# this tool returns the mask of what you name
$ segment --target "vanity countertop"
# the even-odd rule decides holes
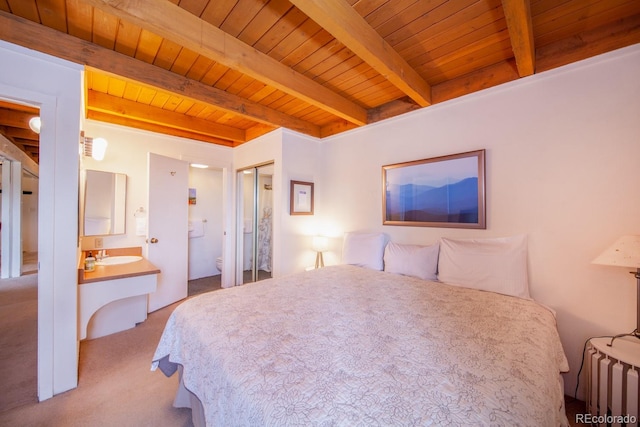
[[[160,269],[145,258],[138,261],[124,264],[108,265],[96,265],[94,270],[90,272],[84,271],[84,259],[88,251],[84,251],[81,257],[80,264],[78,270],[78,284],[82,284],[108,280],[126,278],[161,273]],[[141,255],[141,248],[120,248],[118,249],[105,249],[110,256],[125,255]],[[98,252],[94,250],[90,252]]]

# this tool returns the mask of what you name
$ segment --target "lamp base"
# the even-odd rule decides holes
[[[321,268],[324,267],[323,254],[322,252],[317,252],[315,264],[315,269]]]
[[[625,333],[616,335],[612,337],[610,342],[607,344],[608,348],[612,346],[614,341],[618,338],[624,337],[628,336],[633,337],[640,339],[640,330],[637,329],[630,333]]]
[[[633,274],[637,281],[637,314],[636,318],[637,322],[636,328],[633,332],[629,333],[621,334],[614,336],[611,340],[607,345],[607,346],[611,347],[615,339],[626,336],[631,336],[640,339],[640,267],[635,272],[633,271],[629,274]]]

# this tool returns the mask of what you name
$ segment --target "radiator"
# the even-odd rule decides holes
[[[628,419],[634,420],[633,425],[637,422],[639,413],[640,379],[640,347],[638,343],[622,339],[615,340],[612,348],[605,345],[610,342],[611,338],[599,338],[590,340],[586,355],[587,383],[586,409],[601,426],[623,426]]]

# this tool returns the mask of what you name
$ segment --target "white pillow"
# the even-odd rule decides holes
[[[349,264],[376,270],[383,270],[383,255],[386,242],[386,236],[382,233],[358,233],[353,232],[346,233],[344,237],[342,259],[343,264]]]
[[[426,280],[436,280],[437,276],[438,256],[439,248],[438,244],[427,246],[397,244],[390,241],[385,248],[384,257],[384,269],[386,272],[416,277]]]
[[[471,239],[454,239],[442,238],[440,242],[440,251],[438,267],[438,279],[445,283],[483,290],[524,298],[530,298],[528,282],[527,261],[527,240],[525,235],[501,238]]]

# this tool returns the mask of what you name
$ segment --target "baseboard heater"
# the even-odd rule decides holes
[[[622,339],[616,339],[610,348],[607,344],[611,342],[611,338],[599,338],[590,340],[587,350],[586,359],[587,386],[586,409],[597,423],[602,426],[616,426],[631,425],[627,420],[638,420],[640,401],[639,403],[640,389],[640,354],[634,354],[638,344]]]

